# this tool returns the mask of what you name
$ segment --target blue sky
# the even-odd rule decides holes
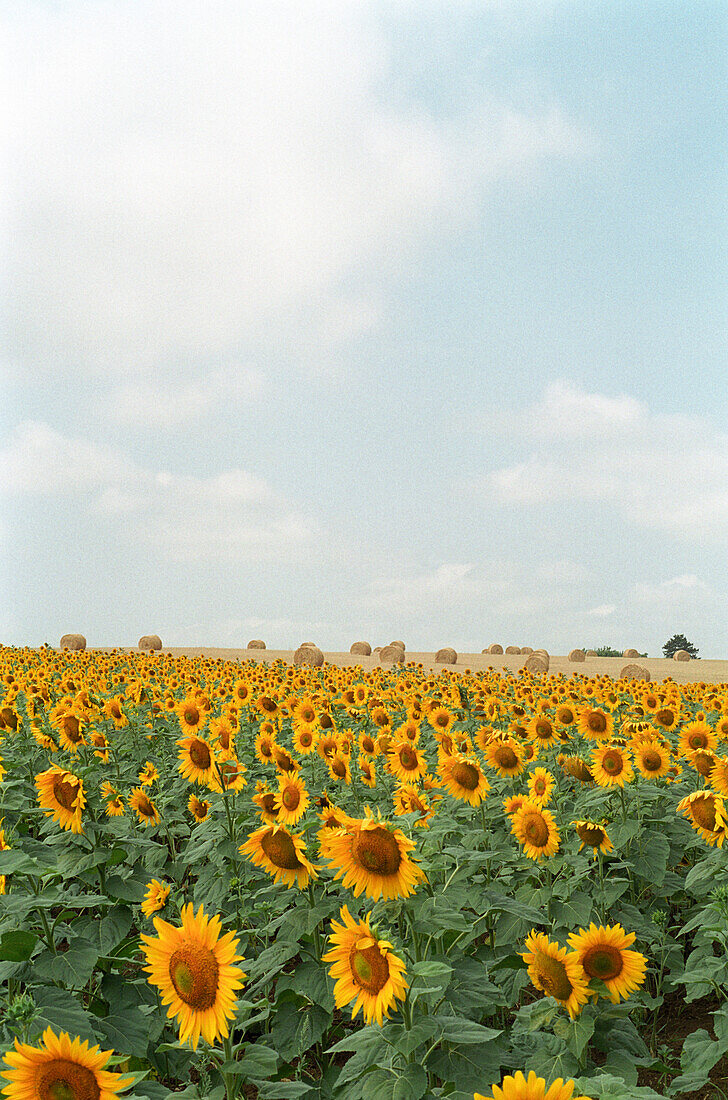
[[[494,640],[565,652],[574,645],[632,645],[656,655],[672,632],[684,632],[705,656],[728,657],[728,468],[726,338],[726,9],[719,3],[466,3],[208,4],[87,2],[3,4],[6,191],[0,430],[0,641],[34,644],[80,629],[92,644],[134,644],[141,633],[159,632],[166,644],[241,645],[255,635],[286,649],[310,638],[327,650],[402,637],[411,649],[479,650]]]

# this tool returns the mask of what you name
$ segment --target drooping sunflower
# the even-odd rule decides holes
[[[701,790],[688,795],[677,805],[677,811],[681,813],[688,818],[692,826],[710,846],[722,847],[725,839],[726,829],[728,822],[728,815],[723,798],[709,790]]]
[[[349,759],[342,751],[338,751],[326,760],[330,777],[335,782],[342,782],[347,785],[351,785],[351,772]]]
[[[376,769],[374,760],[360,757],[359,760],[359,773],[361,781],[370,788],[375,788],[377,780],[376,777]]]
[[[245,774],[247,770],[245,764],[238,760],[233,753],[230,752],[226,754],[220,753],[216,762],[216,774],[210,785],[211,789],[220,792],[232,790],[237,792],[247,785]]]
[[[2,1058],[8,1068],[0,1070],[0,1075],[11,1081],[2,1091],[9,1100],[115,1100],[121,1090],[127,1088],[135,1080],[103,1069],[113,1054],[113,1050],[101,1051],[98,1045],[90,1047],[88,1041],[81,1042],[80,1037],[71,1038],[66,1031],[56,1035],[50,1026],[43,1033],[41,1046],[32,1046],[15,1039],[15,1049],[7,1052]]]
[[[629,949],[636,938],[634,933],[626,933],[620,924],[603,927],[591,923],[588,930],[582,929],[569,935],[568,941],[576,955],[588,979],[598,979],[606,984],[611,1002],[617,1004],[621,998],[625,999],[645,981],[647,959],[641,953]]]
[[[669,748],[655,738],[647,741],[641,741],[634,747],[634,759],[637,769],[644,778],[661,778],[669,772],[671,764],[671,757]]]
[[[514,738],[507,737],[503,738],[491,738],[485,746],[484,751],[487,764],[494,768],[502,778],[509,778],[521,774],[525,766],[523,747]]]
[[[584,707],[579,715],[578,730],[587,738],[600,741],[607,741],[612,738],[614,731],[614,719],[609,711],[600,708]]]
[[[444,787],[454,798],[466,802],[475,807],[479,806],[491,788],[478,763],[475,759],[456,752],[450,756],[442,757],[438,766],[438,773]]]
[[[153,762],[147,760],[144,766],[138,775],[138,780],[142,786],[150,786],[151,784],[159,779],[159,774],[157,769]]]
[[[278,810],[276,804],[276,792],[269,789],[267,785],[260,781],[256,785],[256,791],[251,800],[258,806],[258,815],[262,821],[268,824],[275,824],[278,820]]]
[[[526,855],[535,860],[554,855],[558,850],[560,842],[560,835],[552,814],[547,810],[541,808],[531,801],[526,800],[521,807],[512,816],[512,831],[523,848]]]
[[[609,745],[594,750],[591,768],[596,783],[601,787],[616,786],[623,787],[626,782],[630,782],[634,777],[634,771],[628,753],[617,745]]]
[[[147,887],[144,900],[141,906],[141,910],[144,916],[150,917],[156,912],[160,911],[165,905],[171,889],[171,885],[152,878]]]
[[[193,734],[179,739],[176,743],[179,747],[178,757],[180,762],[178,768],[183,777],[190,782],[210,787],[216,781],[216,757],[214,749],[208,741]]]
[[[276,742],[272,744],[272,759],[278,771],[289,774],[293,774],[300,770],[301,766],[287,749]]]
[[[716,792],[724,798],[728,798],[728,757],[717,757],[710,773],[710,785]]]
[[[579,851],[588,846],[592,848],[595,857],[598,850],[605,853],[615,850],[604,826],[590,820],[579,820],[571,822],[581,840]]]
[[[566,1009],[572,1019],[578,1015],[588,1000],[588,985],[586,976],[576,953],[549,940],[548,936],[533,929],[525,941],[526,952],[521,954],[528,967],[528,974],[534,986],[540,991],[553,998]]]
[[[247,975],[235,964],[244,960],[235,953],[239,942],[233,930],[221,936],[221,917],[207,917],[201,904],[195,916],[192,904],[188,903],[181,910],[181,926],[177,927],[159,918],[153,918],[157,936],[141,935],[141,943],[149,964],[145,967],[150,984],[159,988],[163,1005],[168,1006],[167,1018],[177,1017],[180,1028],[180,1043],[190,1042],[195,1050],[201,1036],[212,1045],[219,1037],[226,1038],[229,1033],[229,1020],[234,1016],[237,1000],[236,993]]]
[[[72,773],[56,766],[53,766],[46,771],[37,775],[34,780],[38,791],[38,801],[45,814],[60,825],[62,829],[78,834],[83,832],[81,816],[86,799],[82,780]]]
[[[479,1093],[474,1093],[474,1100],[592,1100],[586,1096],[572,1097],[576,1082],[572,1079],[566,1080],[561,1078],[557,1079],[546,1089],[546,1079],[537,1077],[535,1071],[530,1070],[527,1080],[521,1071],[517,1071],[513,1076],[506,1076],[500,1086],[492,1084],[488,1095]]]
[[[558,761],[564,772],[576,779],[582,783],[594,783],[594,777],[592,772],[582,757],[566,755],[558,757]]]
[[[377,740],[373,735],[365,730],[359,736],[359,751],[371,757],[375,757],[379,754],[380,750]]]
[[[207,818],[210,808],[210,802],[206,800],[201,800],[194,794],[189,797],[187,805],[189,810],[192,814],[197,822],[201,822]]]
[[[421,778],[427,771],[427,760],[423,752],[413,743],[407,739],[393,741],[389,748],[387,760],[391,774],[402,783],[415,781]]]
[[[108,817],[115,817],[124,816],[125,812],[125,807],[122,799],[119,795],[115,795],[108,799],[105,812]]]
[[[288,889],[296,885],[300,889],[305,889],[310,879],[318,877],[315,866],[307,859],[305,844],[302,836],[290,833],[284,826],[276,825],[265,825],[252,833],[247,840],[239,849],[241,853],[249,857],[254,865],[260,867],[273,877],[275,882],[283,882]]]
[[[295,826],[304,814],[310,802],[304,781],[296,775],[281,774],[279,778],[279,788],[278,793],[274,795],[274,803],[277,814],[277,820],[284,825]]]
[[[370,913],[365,921],[353,919],[346,905],[340,910],[341,924],[333,919],[330,940],[334,944],[321,960],[331,964],[329,972],[334,981],[334,997],[337,1008],[342,1008],[354,1001],[351,1012],[353,1020],[361,1009],[366,1025],[375,1022],[381,1026],[397,1002],[405,999],[408,986],[405,964],[393,951],[393,945],[388,941],[378,939],[370,924]]]
[[[704,778],[709,780],[718,758],[714,752],[709,749],[699,749],[688,754],[687,759],[688,764],[696,772]]]
[[[433,816],[435,811],[424,792],[416,790],[413,786],[401,785],[394,791],[393,800],[395,812],[398,816],[413,813],[419,813],[420,817],[414,821],[415,826],[429,828],[429,818]]]
[[[335,878],[342,878],[343,887],[351,888],[356,898],[363,892],[372,899],[406,897],[414,893],[418,884],[426,880],[425,873],[408,855],[416,846],[400,829],[389,829],[388,822],[368,817],[360,821],[353,821],[345,828],[321,831],[320,839],[322,856],[333,866]]]
[[[160,823],[160,816],[156,806],[149,798],[142,788],[138,787],[133,790],[129,798],[129,805],[136,811],[139,821],[146,826],[154,825]]]
[[[550,800],[555,784],[554,776],[550,772],[543,768],[537,768],[528,776],[528,788],[530,801],[534,802],[537,806],[545,806]]]

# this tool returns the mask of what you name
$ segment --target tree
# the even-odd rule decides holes
[[[698,657],[698,649],[690,642],[686,638],[684,634],[674,634],[663,646],[663,653],[666,658],[672,658],[677,650],[684,650],[688,652],[693,659]]]

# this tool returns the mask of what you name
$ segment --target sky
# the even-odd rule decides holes
[[[657,657],[669,636],[683,632],[704,657],[728,658],[728,367],[726,363],[726,114],[728,11],[724,3],[515,0],[305,3],[171,0],[25,0],[0,3],[2,119],[0,429],[0,643],[33,646],[78,631],[93,645],[134,645],[142,634],[159,633],[165,645],[243,646],[254,637],[277,649],[314,641],[327,651],[402,638],[410,650],[477,652],[495,641],[565,653],[575,646],[633,648]]]

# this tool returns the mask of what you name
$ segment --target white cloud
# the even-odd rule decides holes
[[[134,465],[114,452],[82,438],[67,438],[44,422],[24,421],[13,429],[6,445],[0,452],[1,485],[5,493],[25,493],[50,495],[56,493],[84,493],[99,489],[113,489],[116,493],[124,483],[137,477],[139,472]]]
[[[279,347],[301,334],[317,351],[376,326],[382,307],[378,291],[424,239],[475,212],[490,181],[508,174],[527,174],[545,158],[582,153],[585,140],[556,108],[521,112],[487,98],[465,102],[459,115],[444,119],[415,104],[388,107],[384,95],[390,62],[385,38],[361,4],[240,4],[225,0],[151,0],[142,6],[111,0],[106,4],[24,5],[5,17],[8,60],[0,92],[4,106],[3,134],[8,171],[9,289],[7,305],[10,355],[15,369],[85,371],[130,382],[162,367],[183,371],[198,360],[239,354],[242,347]],[[162,427],[187,417],[196,392],[182,388],[176,399],[155,413]],[[119,394],[125,418],[153,421],[155,412],[141,410],[147,391],[130,389]]]
[[[536,449],[526,460],[491,472],[478,486],[488,499],[512,507],[568,502],[576,506],[581,502],[603,503],[635,525],[666,532],[682,538],[728,538],[728,435],[717,430],[708,419],[658,413],[626,396],[615,399],[582,391],[566,382],[547,388],[543,400],[521,412],[499,414],[501,427]],[[552,430],[548,425],[549,416],[556,416]]]
[[[205,373],[198,382],[167,380],[132,381],[113,387],[97,405],[97,410],[101,416],[131,427],[143,427],[169,430],[193,421],[198,421],[221,407],[257,398],[263,388],[263,375],[255,370],[223,369]]]
[[[610,616],[616,612],[616,605],[610,604],[606,604],[593,608],[588,611],[588,615],[600,618]]]
[[[685,602],[693,602],[701,597],[710,595],[710,587],[695,574],[685,574],[656,583],[637,583],[633,589],[633,598],[638,602],[664,605]]]

